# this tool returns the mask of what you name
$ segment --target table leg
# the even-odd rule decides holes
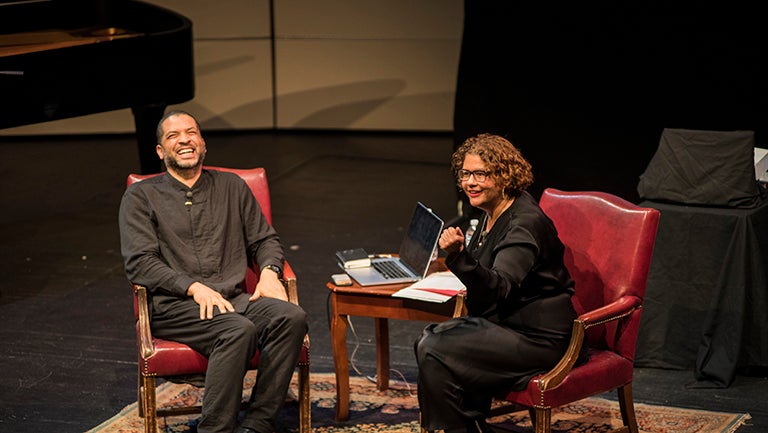
[[[389,367],[390,363],[389,352],[389,344],[388,319],[384,318],[375,318],[376,351],[377,357],[377,387],[379,391],[384,391],[388,389],[389,381]]]
[[[346,421],[349,416],[349,365],[346,341],[346,333],[348,325],[348,316],[333,314],[331,322],[331,335],[336,381],[336,394],[335,417],[336,421]]]

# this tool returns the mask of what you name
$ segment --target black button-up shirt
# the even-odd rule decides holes
[[[277,233],[264,216],[258,203],[243,180],[235,174],[225,172],[204,170],[192,189],[167,174],[147,179],[132,185],[126,189],[120,206],[119,221],[122,253],[128,278],[134,283],[147,286],[153,295],[171,295],[177,297],[186,297],[187,290],[193,282],[198,281],[218,291],[228,299],[241,298],[245,292],[244,281],[249,262],[259,268],[269,265],[283,266],[284,252]]]

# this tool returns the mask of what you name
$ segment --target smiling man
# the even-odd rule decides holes
[[[151,329],[156,337],[184,343],[208,357],[209,363],[204,383],[203,412],[197,428],[198,433],[220,432],[267,433],[274,433],[276,416],[283,405],[308,325],[305,311],[288,301],[281,279],[284,253],[278,234],[265,218],[258,203],[244,181],[233,173],[203,169],[206,147],[197,119],[184,111],[171,111],[162,118],[157,129],[157,154],[167,167],[167,173],[132,184],[125,192],[120,206],[119,221],[122,253],[128,280],[148,287],[150,293]],[[244,377],[255,350],[260,350],[259,373],[242,423],[237,426]],[[247,293],[244,282],[249,263],[262,271],[253,294]]]
[[[206,153],[206,144],[201,135],[200,127],[196,119],[187,113],[179,111],[175,111],[167,114],[159,124],[156,131],[158,143],[156,149],[158,155],[168,169],[180,175],[199,175]]]

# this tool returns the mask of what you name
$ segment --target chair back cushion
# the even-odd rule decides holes
[[[270,193],[265,169],[261,167],[246,169],[241,169],[211,166],[203,167],[208,170],[212,170],[230,172],[234,173],[241,177],[246,183],[259,203],[262,211],[270,224],[272,224]],[[143,174],[136,174],[132,173],[127,176],[127,186],[139,181],[162,174],[163,173]]]
[[[567,192],[549,188],[543,192],[540,202],[542,209],[553,221],[560,237],[565,246],[565,262],[575,282],[574,306],[579,314],[596,309],[625,296],[635,296],[642,302],[645,295],[646,285],[659,216],[659,212],[654,209],[640,207],[611,194],[600,192]],[[638,310],[618,329],[615,325],[593,327],[588,330],[587,343],[590,347],[615,351],[630,359],[634,359],[634,349],[639,328],[640,314]]]

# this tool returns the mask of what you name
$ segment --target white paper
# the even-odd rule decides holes
[[[391,296],[396,297],[414,299],[430,302],[442,303],[447,301],[452,298],[457,294],[465,290],[465,287],[457,277],[449,271],[431,273],[425,278],[405,288],[400,290]]]

